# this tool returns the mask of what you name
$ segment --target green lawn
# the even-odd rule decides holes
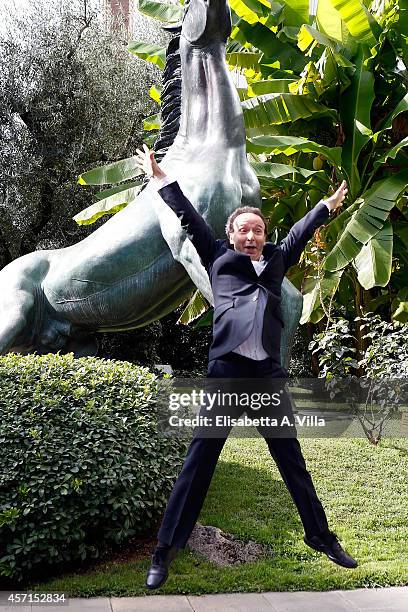
[[[323,590],[408,584],[408,439],[387,439],[376,448],[363,439],[305,439],[301,441],[307,464],[328,515],[330,525],[359,563],[357,570],[347,570],[333,564],[323,555],[316,553],[304,545],[302,527],[294,506],[262,439],[243,439],[230,438],[224,448],[200,519],[200,523],[213,525],[246,539],[251,539],[273,546],[274,558],[240,566],[221,568],[186,550],[181,553],[172,564],[170,577],[160,593],[199,594],[203,593],[299,590]],[[105,562],[81,575],[66,575],[34,587],[48,591],[64,591],[73,596],[128,596],[145,594],[144,582],[149,560],[147,555],[143,560],[127,562]]]

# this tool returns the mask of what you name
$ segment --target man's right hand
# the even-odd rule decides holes
[[[140,168],[145,172],[147,176],[151,176],[156,179],[160,180],[165,178],[166,174],[162,171],[160,167],[157,163],[154,156],[154,152],[149,150],[149,148],[143,143],[143,152],[140,148],[136,150],[136,166]]]

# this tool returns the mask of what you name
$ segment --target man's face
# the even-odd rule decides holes
[[[251,260],[259,260],[266,241],[265,225],[262,219],[257,215],[253,213],[242,213],[236,217],[233,223],[233,227],[234,231],[229,234],[229,239],[235,250],[246,254],[250,256]]]

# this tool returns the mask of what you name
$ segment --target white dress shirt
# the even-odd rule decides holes
[[[263,287],[259,287],[253,299],[257,301],[257,305],[255,313],[254,322],[251,332],[246,340],[232,351],[248,358],[259,361],[268,358],[269,354],[264,349],[262,342],[262,337],[264,314],[267,301],[267,292]],[[259,276],[267,263],[262,255],[259,261],[251,260],[251,262],[258,276]]]

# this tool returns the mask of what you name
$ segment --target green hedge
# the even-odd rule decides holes
[[[128,363],[92,358],[73,359],[72,355],[21,356],[12,354],[0,358],[0,575],[18,579],[29,577],[31,570],[98,556],[111,542],[119,543],[157,523],[185,454],[186,443],[179,439],[158,435],[155,417],[159,410],[157,377],[146,369]]]

